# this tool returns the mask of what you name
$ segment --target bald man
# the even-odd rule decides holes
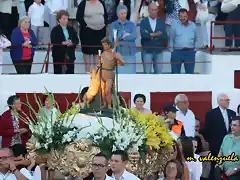
[[[204,137],[209,144],[210,148],[210,151],[215,155],[219,154],[218,153],[224,137],[227,133],[229,133],[231,129],[230,126],[232,119],[232,117],[236,116],[236,112],[230,109],[228,109],[230,101],[230,99],[227,94],[222,93],[217,96],[218,107],[213,109],[206,113],[206,116],[204,126]]]
[[[149,17],[143,19],[140,24],[140,28],[141,38],[142,36],[141,42],[142,46],[146,48],[143,48],[142,58],[143,58],[144,65],[143,65],[145,74],[149,74],[152,73],[152,67],[153,69],[153,73],[157,74],[162,73],[163,51],[163,49],[165,45],[165,40],[167,37],[166,31],[166,27],[164,21],[157,17],[158,15],[158,7],[155,3],[151,3],[148,9],[149,13]],[[147,48],[148,47],[154,47],[152,48]]]

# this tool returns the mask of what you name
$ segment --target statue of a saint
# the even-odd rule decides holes
[[[113,51],[111,41],[105,38],[101,41],[104,51],[101,55],[101,59],[100,60],[101,66],[100,66],[102,71],[101,76],[101,82],[103,101],[105,109],[106,108],[110,108],[111,110],[112,102],[112,92],[114,87],[115,79],[115,70],[118,64],[122,66],[124,65],[124,61],[119,53]]]

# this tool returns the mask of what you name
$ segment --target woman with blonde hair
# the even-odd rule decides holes
[[[27,16],[25,16],[19,19],[19,26],[14,29],[11,35],[11,38],[12,46],[10,50],[10,54],[14,65],[17,72],[17,74],[30,74],[34,55],[35,54],[35,50],[34,46],[38,44],[38,41],[34,33],[30,28],[30,24],[29,19]]]

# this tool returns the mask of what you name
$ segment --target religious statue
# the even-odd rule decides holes
[[[101,55],[100,57],[101,79],[101,87],[103,99],[103,103],[105,108],[110,108],[111,110],[112,102],[112,94],[114,86],[115,80],[115,68],[116,68],[118,64],[122,66],[124,65],[124,61],[119,53],[117,53],[112,49],[112,45],[110,41],[110,40],[106,39],[106,38],[101,41],[104,51]]]
[[[104,50],[104,52],[99,54],[100,58],[100,63],[97,68],[98,69],[93,69],[91,72],[91,80],[89,90],[87,91],[86,98],[87,103],[91,103],[93,100],[98,94],[101,90],[101,96],[102,94],[104,108],[112,109],[112,94],[114,86],[115,80],[115,69],[117,65],[118,64],[122,66],[124,65],[124,61],[119,53],[117,53],[112,49],[112,45],[109,39],[104,38],[101,42]]]

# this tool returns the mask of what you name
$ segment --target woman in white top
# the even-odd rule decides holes
[[[52,95],[45,95],[42,100],[43,106],[40,110],[39,108],[39,114],[43,115],[44,113],[45,117],[45,118],[49,118],[49,121],[51,117],[52,120],[56,119],[57,112],[58,113],[60,113],[56,107],[57,106],[58,106],[56,102],[51,96]],[[48,169],[48,178],[49,180],[53,180],[55,175],[55,171],[50,169]],[[43,179],[46,179],[47,175],[47,171],[43,171],[42,174]]]
[[[194,150],[193,146],[192,139],[191,137],[183,136],[177,140],[177,143],[181,152],[183,158],[188,167],[189,173],[189,180],[200,180],[201,174],[199,166],[199,163],[194,161],[186,161],[188,160],[186,159],[190,157],[195,158],[194,154]]]
[[[8,47],[11,46],[11,42],[7,39],[3,32],[2,28],[0,26],[0,75],[2,74],[2,70],[3,58],[3,49]]]

